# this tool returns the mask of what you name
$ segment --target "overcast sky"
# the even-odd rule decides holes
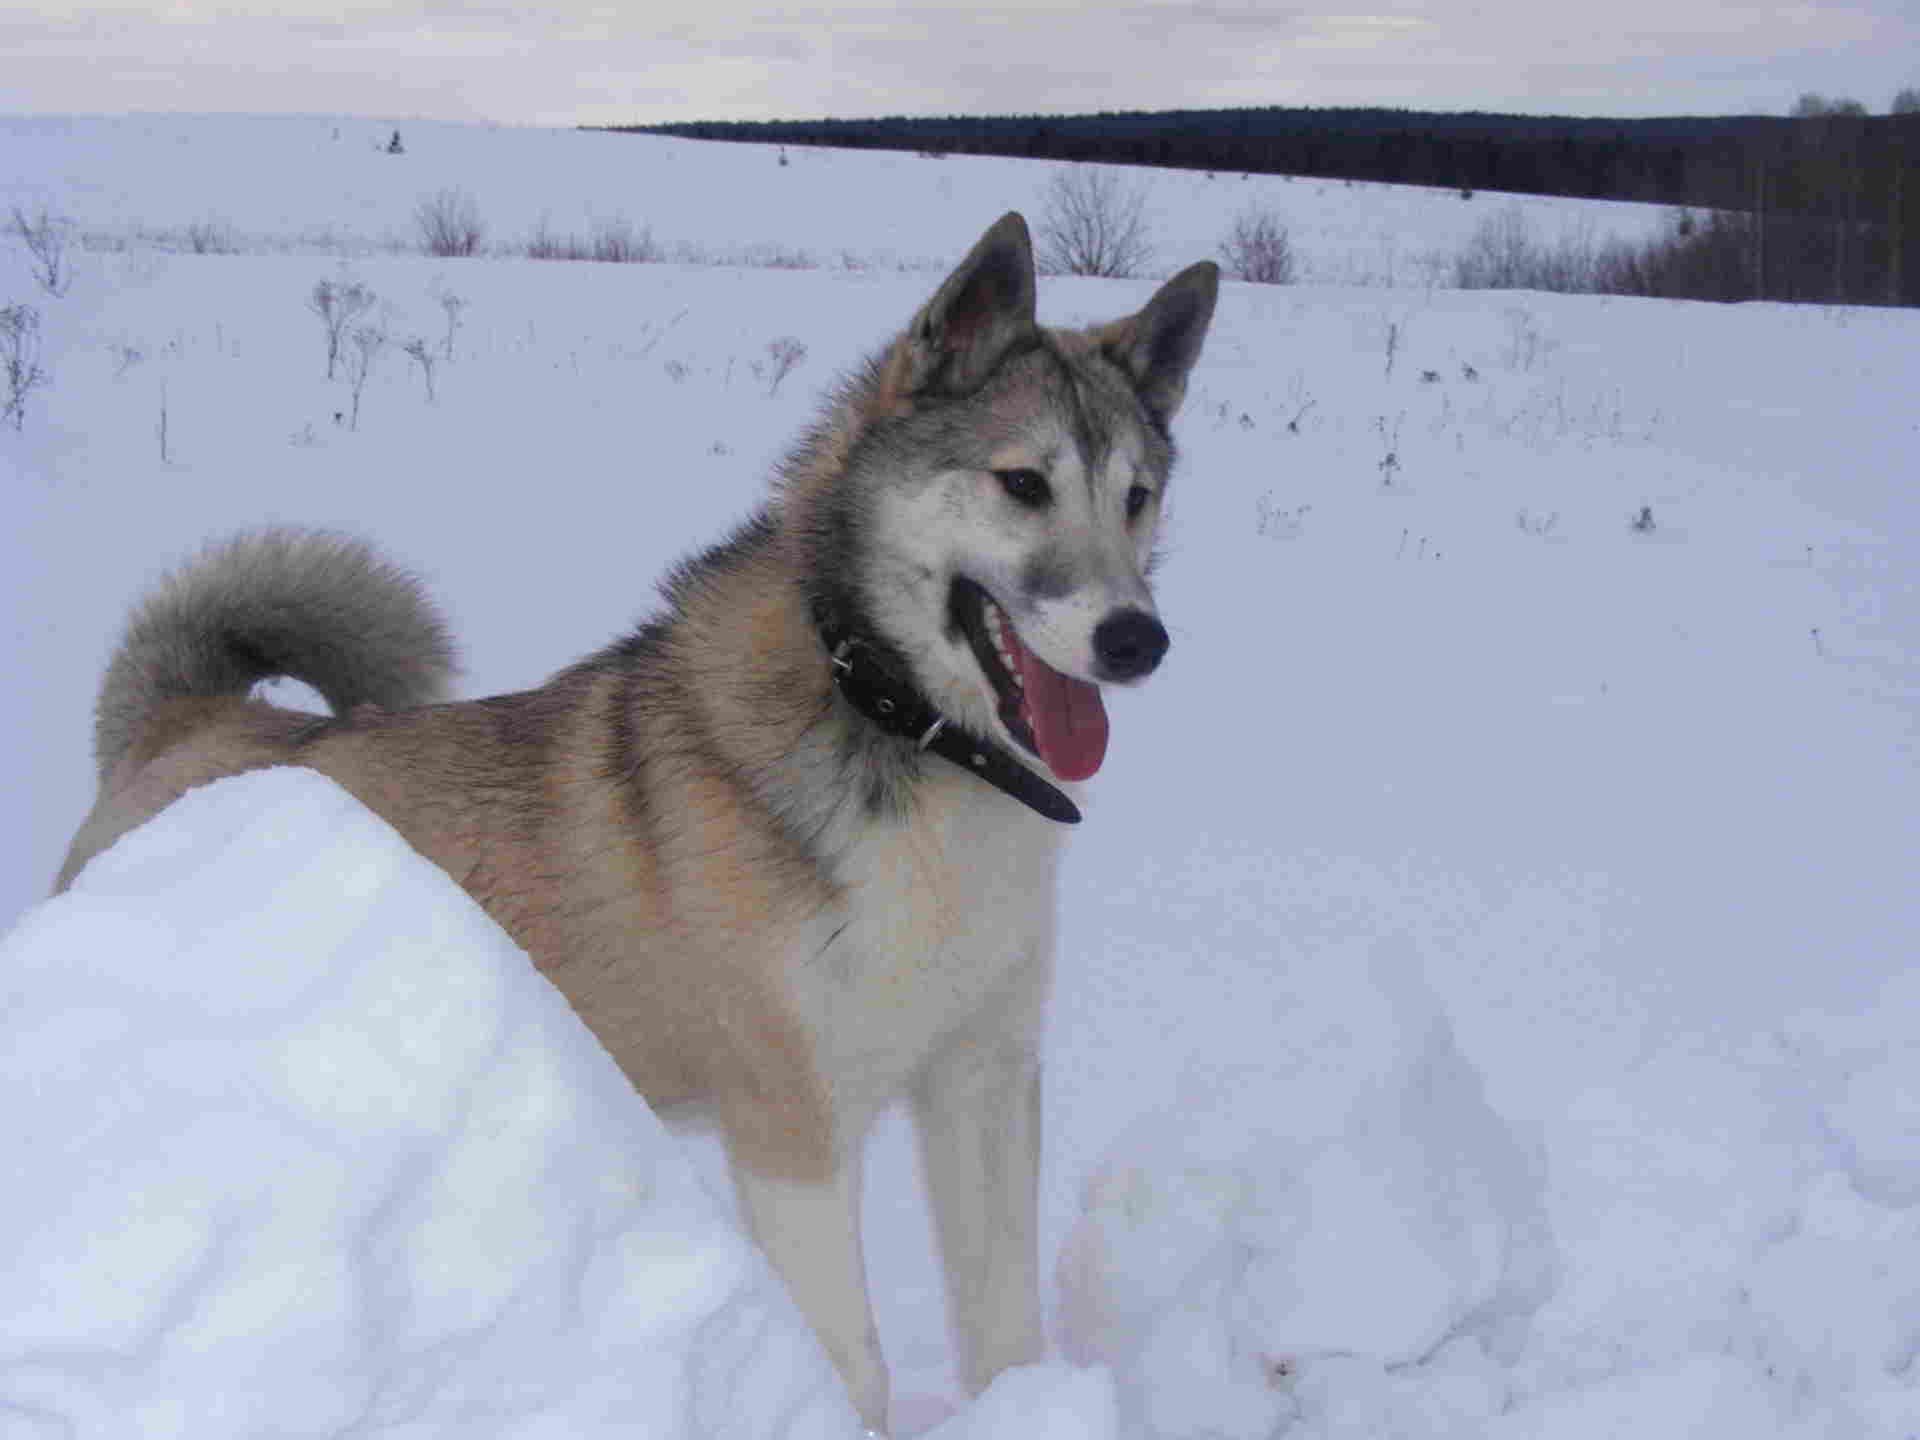
[[[893,114],[1009,113],[1252,105],[1367,105],[1604,115],[1782,113],[1806,90],[1858,99],[1880,114],[1900,87],[1920,84],[1920,0],[1813,0],[1797,5],[1726,0],[1355,0],[1350,12],[1248,0],[1012,0],[984,7],[947,0],[779,9],[749,0],[662,0],[608,5],[565,0],[478,4],[441,0],[228,0],[0,1],[0,110],[41,112],[212,111],[331,113],[548,125]]]

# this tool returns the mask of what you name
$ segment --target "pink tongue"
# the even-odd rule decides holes
[[[1014,638],[1010,637],[1024,683],[1025,709],[1043,761],[1061,780],[1082,781],[1097,772],[1103,762],[1108,740],[1108,721],[1098,687],[1054,670]]]

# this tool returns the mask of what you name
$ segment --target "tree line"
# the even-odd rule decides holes
[[[700,139],[915,151],[927,156],[990,155],[1443,186],[1469,194],[1480,190],[1647,202],[1723,212],[1713,229],[1722,244],[1724,298],[1920,305],[1920,92],[1906,90],[1888,115],[1870,115],[1854,102],[1804,95],[1789,116],[1610,119],[1370,109],[1249,108],[1056,116],[965,116],[757,122],[702,122],[611,128]]]

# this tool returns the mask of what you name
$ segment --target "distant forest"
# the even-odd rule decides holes
[[[927,117],[779,122],[708,122],[612,128],[698,139],[1100,162],[1223,172],[1294,175],[1697,207],[1735,214],[1749,240],[1739,298],[1920,305],[1920,114],[1594,119],[1370,109],[1262,108],[1063,116]]]

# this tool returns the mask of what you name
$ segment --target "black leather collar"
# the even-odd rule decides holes
[[[911,741],[921,750],[936,754],[1023,803],[1047,819],[1064,824],[1077,824],[1083,816],[1072,800],[995,742],[972,734],[953,723],[908,682],[895,674],[868,643],[824,599],[813,604],[814,618],[829,658],[832,681],[851,706],[885,733]]]

